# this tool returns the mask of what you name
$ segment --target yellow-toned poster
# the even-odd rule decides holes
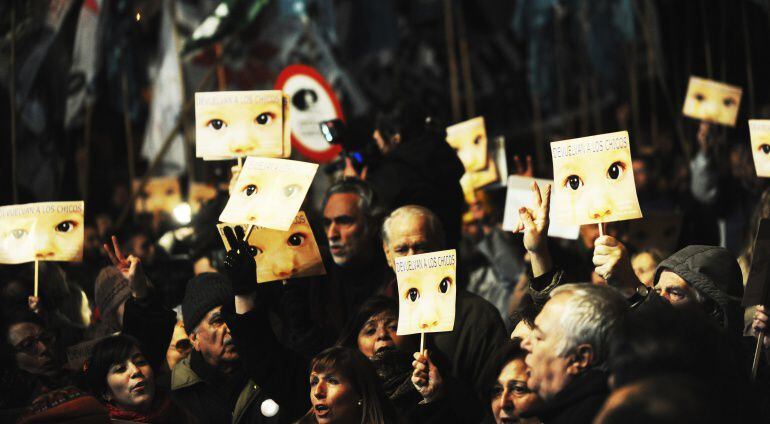
[[[464,193],[466,202],[470,204],[474,202],[476,198],[475,190],[482,188],[499,180],[498,171],[494,161],[490,159],[487,168],[479,171],[466,171],[460,179],[460,183]]]
[[[217,192],[216,188],[212,185],[203,183],[195,183],[195,182],[190,185],[188,196],[188,202],[193,213],[197,213],[203,204],[210,200],[216,198]]]
[[[82,262],[84,234],[84,201],[67,201],[65,202],[48,202],[6,206],[0,207],[0,263],[13,264],[36,261],[69,261]]]
[[[628,133],[624,131],[561,141],[551,142],[554,176],[551,211],[554,222],[563,225],[578,225],[634,219],[642,216],[635,188]]]
[[[289,157],[291,153],[290,138],[284,137],[290,128],[287,124],[288,116],[288,105],[281,91],[277,90],[255,91],[200,92],[195,94],[196,136],[196,156],[208,160],[230,159],[248,156]]]
[[[288,230],[298,212],[312,182],[318,166],[317,164],[290,160],[255,157],[249,157],[245,162],[226,206],[220,216],[220,221],[233,224],[249,224],[284,231]]]
[[[762,177],[770,177],[770,120],[749,120],[749,124],[751,143],[751,148],[757,176]]]
[[[399,316],[397,334],[404,335],[420,333],[452,331],[454,327],[456,299],[456,251],[455,249],[395,258],[395,268],[398,284],[399,308]]]
[[[477,117],[470,120],[466,121],[447,127],[447,141],[449,145],[457,151],[458,156],[465,167],[466,171],[478,171],[487,167],[487,136],[483,117]]]
[[[691,76],[683,108],[683,114],[689,117],[713,123],[730,126],[734,126],[737,118],[742,94],[742,88],[702,78]]]
[[[261,283],[273,281],[322,275],[326,274],[317,243],[315,239],[309,222],[304,212],[300,210],[288,231],[281,231],[258,227],[253,229],[248,238],[248,243],[256,248],[255,260],[257,265],[256,282]],[[218,228],[225,246],[229,251],[230,247],[223,230],[228,224],[219,224]]]
[[[136,213],[146,213],[165,212],[171,214],[176,206],[182,204],[182,196],[179,181],[176,177],[159,177],[149,179],[142,190],[138,195],[134,205]],[[140,184],[140,180],[134,180],[134,190],[138,190]]]

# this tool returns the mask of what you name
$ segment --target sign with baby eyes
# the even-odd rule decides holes
[[[748,120],[749,124],[751,143],[751,148],[757,176],[762,177],[770,177],[770,120]]]
[[[182,203],[181,187],[179,181],[176,177],[159,177],[149,179],[140,193],[137,195],[134,207],[136,213],[148,213],[165,212],[171,214],[175,208]],[[133,185],[134,190],[138,190],[140,185],[140,180],[135,180]]]
[[[467,171],[479,171],[487,167],[488,154],[487,147],[488,143],[484,119],[483,117],[477,117],[470,120],[466,121],[447,127],[446,131],[447,133],[446,141],[452,148],[456,150],[457,154]]]
[[[49,202],[4,206],[0,207],[0,264],[15,264],[36,261],[67,261],[82,262],[84,234],[84,201],[67,201],[65,202]]]
[[[402,335],[421,333],[452,331],[454,327],[456,300],[456,251],[455,249],[395,258],[395,270],[398,284],[399,314],[397,334]]]
[[[248,157],[245,162],[228,201],[219,218],[221,222],[233,224],[248,224],[283,231],[288,231],[309,189],[319,164],[291,160],[256,157]]]
[[[635,219],[642,217],[635,187],[628,132],[624,131],[561,141],[551,142],[554,177],[551,208],[553,221],[561,225],[579,225]]]
[[[683,107],[683,114],[689,117],[712,123],[730,126],[735,126],[742,94],[742,88],[702,78],[691,76],[689,82],[686,96]]]
[[[305,212],[299,211],[288,231],[281,231],[260,227],[254,227],[248,238],[248,243],[256,248],[255,260],[257,265],[256,282],[261,283],[322,275],[326,274],[317,243]],[[230,250],[229,244],[224,234],[224,228],[231,225],[220,223],[217,227],[226,249]],[[246,234],[247,228],[242,226]]]
[[[533,192],[531,187],[533,182],[537,182],[539,190],[541,194],[541,199],[544,199],[545,188],[549,184],[553,185],[553,181],[520,176],[514,175],[508,176],[507,187],[507,191],[502,228],[507,231],[515,231],[520,222],[519,207],[525,207],[532,209],[534,206]],[[552,218],[548,230],[548,236],[573,240],[578,239],[580,228],[578,225],[563,225],[556,222]],[[549,215],[551,217],[555,214],[554,209],[551,207]]]
[[[196,156],[208,160],[220,160],[251,156],[258,156],[284,158],[291,156],[290,128],[288,124],[288,101],[280,90],[255,91],[195,92],[196,144]]]

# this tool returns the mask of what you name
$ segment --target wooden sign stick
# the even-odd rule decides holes
[[[605,235],[604,228],[604,224],[602,223],[598,223],[599,233],[599,235],[600,237]]]
[[[38,297],[38,289],[39,283],[38,285],[39,277],[39,261],[35,259],[34,264],[34,297]]]
[[[761,355],[762,347],[764,343],[765,334],[760,332],[757,336],[757,343],[755,349],[753,361],[752,365],[751,376],[752,381],[755,381],[758,369],[760,357]]]
[[[421,333],[420,334],[420,354],[423,354],[424,350],[425,340],[425,333],[423,332]]]

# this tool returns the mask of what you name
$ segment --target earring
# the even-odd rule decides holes
[[[360,399],[357,401],[357,405],[360,406],[364,405],[363,404],[363,400],[361,399]]]

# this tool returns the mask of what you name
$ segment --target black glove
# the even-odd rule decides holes
[[[236,226],[234,231],[232,227],[225,227],[223,232],[230,246],[230,250],[226,254],[224,260],[224,274],[228,276],[232,284],[232,290],[234,295],[244,295],[249,294],[255,291],[257,287],[256,275],[256,262],[254,258],[256,254],[256,248],[249,245],[245,238],[244,230],[241,226]]]

